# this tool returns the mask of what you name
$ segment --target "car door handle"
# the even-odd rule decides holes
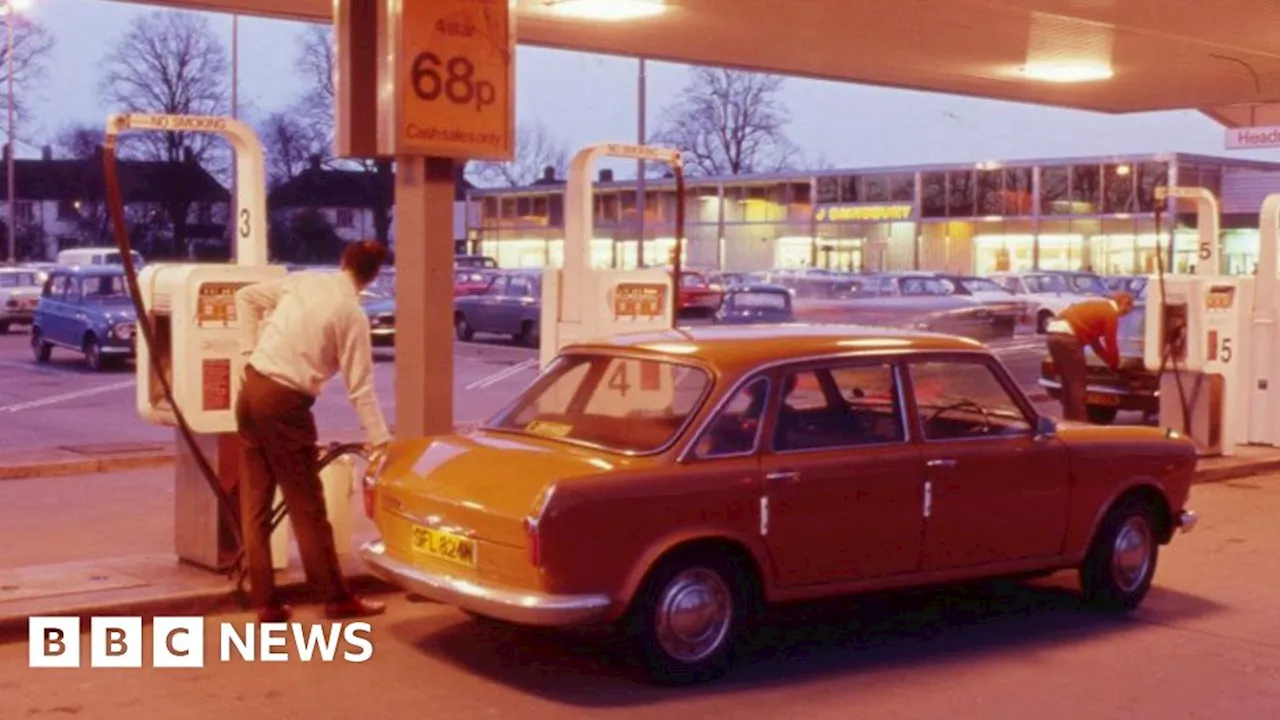
[[[798,480],[800,476],[800,472],[790,471],[780,471],[767,474],[765,480],[774,483],[783,483],[792,482]]]
[[[957,465],[957,461],[953,459],[937,459],[928,461],[927,468],[944,469],[954,469]]]

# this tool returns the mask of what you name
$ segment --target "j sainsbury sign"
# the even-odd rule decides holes
[[[1252,149],[1280,147],[1280,126],[1262,126],[1254,127],[1228,129],[1226,136],[1226,149]]]

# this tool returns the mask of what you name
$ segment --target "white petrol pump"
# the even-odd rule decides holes
[[[244,362],[240,355],[235,300],[237,290],[251,283],[282,277],[287,269],[268,264],[264,159],[262,146],[252,128],[231,118],[140,114],[112,115],[106,129],[112,147],[116,135],[135,131],[174,131],[214,133],[226,138],[235,152],[237,175],[234,227],[235,264],[209,263],[150,264],[137,276],[141,299],[154,344],[137,343],[137,409],[142,418],[157,425],[178,426],[175,411],[165,396],[165,383],[195,439],[200,452],[215,470],[224,492],[230,492],[238,482],[239,450],[234,409]],[[235,560],[234,534],[218,511],[218,499],[203,474],[205,470],[178,430],[175,487],[175,549],[181,560],[212,569],[227,569]]]
[[[1167,199],[1195,202],[1199,233],[1195,274],[1174,274],[1161,272],[1148,279],[1144,350],[1144,364],[1150,370],[1160,372],[1160,424],[1186,432],[1195,440],[1203,455],[1234,455],[1238,446],[1249,441],[1250,366],[1254,277],[1221,275],[1219,205],[1211,191],[1198,187],[1159,188],[1155,191],[1158,203]],[[1162,261],[1162,269],[1173,253],[1167,253]]]
[[[1277,320],[1280,316],[1280,216],[1280,194],[1272,194],[1265,198],[1260,213],[1260,236],[1259,259],[1255,283],[1256,292],[1252,309],[1251,372],[1249,380],[1248,440],[1250,444],[1280,446],[1280,397],[1275,396],[1280,390],[1280,369],[1277,365]]]
[[[674,327],[677,301],[674,278],[679,276],[684,245],[683,162],[679,150],[635,145],[608,143],[590,146],[576,153],[568,172],[565,207],[564,267],[546,269],[543,278],[542,292],[540,364],[545,368],[564,347],[576,342],[603,340],[620,333],[670,330]],[[591,248],[594,231],[592,178],[594,165],[604,156],[666,163],[673,169],[677,187],[677,213],[672,268],[644,268],[633,270],[593,268]],[[621,410],[662,412],[672,404],[674,369],[634,360],[616,360],[608,370],[607,393],[596,392],[596,402],[610,402],[607,398],[616,395]]]

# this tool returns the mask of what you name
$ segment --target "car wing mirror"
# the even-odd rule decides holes
[[[1035,425],[1035,438],[1038,440],[1047,440],[1053,438],[1056,434],[1057,425],[1055,419],[1045,416],[1038,416]]]

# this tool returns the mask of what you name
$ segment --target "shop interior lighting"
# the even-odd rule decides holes
[[[667,10],[665,0],[545,0],[546,6],[553,12],[562,16],[582,19],[604,21],[624,21],[658,16]]]
[[[1108,80],[1114,77],[1114,72],[1110,67],[1099,64],[1077,63],[1032,63],[1022,67],[1022,74],[1029,79],[1055,83],[1069,83],[1092,82]]]

